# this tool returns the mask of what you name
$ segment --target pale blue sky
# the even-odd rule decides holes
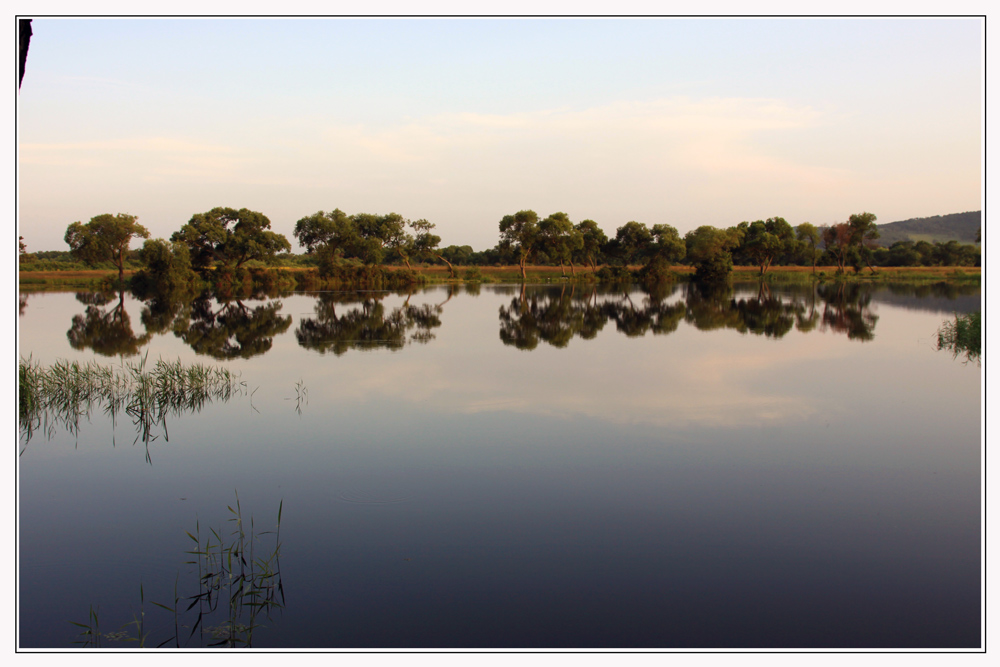
[[[705,223],[721,227],[778,214],[792,222],[835,223],[856,212],[872,211],[880,222],[980,209],[982,194],[983,23],[978,19],[216,19],[40,19],[35,19],[27,70],[19,98],[19,224],[30,250],[67,249],[62,239],[67,224],[107,212],[135,213],[156,237],[167,237],[195,214],[219,205],[263,211],[291,241],[295,221],[320,209],[399,214],[436,223],[443,245],[494,246],[501,216],[528,207],[542,215],[565,210],[574,222],[594,218],[609,235],[628,220],[671,224],[683,233]]]

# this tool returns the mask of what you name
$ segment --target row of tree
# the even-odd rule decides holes
[[[922,264],[971,265],[979,262],[978,249],[952,241],[946,244],[898,242],[888,249],[878,246],[879,233],[874,213],[851,214],[847,222],[819,228],[807,222],[792,227],[782,216],[742,223],[728,228],[702,226],[682,236],[670,225],[628,221],[609,238],[592,219],[574,224],[565,212],[556,212],[542,219],[531,209],[504,216],[499,223],[500,241],[493,250],[476,254],[469,246],[440,248],[441,238],[433,232],[435,225],[424,219],[412,221],[398,214],[347,213],[337,209],[301,218],[295,225],[294,236],[323,270],[347,258],[373,265],[441,260],[454,272],[453,264],[518,264],[524,279],[528,263],[552,264],[575,271],[578,263],[597,271],[598,264],[640,265],[653,276],[680,262],[695,266],[698,279],[712,280],[728,275],[734,264],[758,266],[761,277],[774,265],[791,264],[811,266],[835,264],[839,270]],[[148,239],[137,255],[149,272],[166,282],[182,281],[191,270],[200,271],[213,267],[238,269],[251,260],[270,262],[281,252],[289,253],[292,247],[284,235],[271,231],[269,218],[257,211],[219,207],[194,216],[168,240]],[[85,224],[74,222],[67,228],[65,239],[74,257],[87,263],[113,262],[122,278],[132,238],[149,239],[149,232],[130,214],[102,214]]]

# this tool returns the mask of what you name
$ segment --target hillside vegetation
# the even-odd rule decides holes
[[[884,247],[889,247],[897,241],[922,241],[943,243],[952,240],[967,244],[976,243],[976,235],[982,224],[982,216],[981,211],[966,212],[922,218],[916,218],[878,225],[879,237],[878,244]]]

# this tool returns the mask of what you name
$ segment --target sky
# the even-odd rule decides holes
[[[17,223],[29,251],[64,250],[66,225],[105,213],[131,213],[156,237],[167,238],[196,214],[218,206],[258,210],[302,252],[292,234],[296,221],[319,211],[389,213],[434,222],[443,245],[469,245],[481,251],[497,244],[499,219],[524,208],[596,221],[609,236],[628,221],[672,225],[683,234],[701,225],[723,227],[778,215],[796,224],[832,224],[867,210],[881,223],[983,208],[984,21],[980,18],[746,18],[294,19],[36,18],[17,110]]]

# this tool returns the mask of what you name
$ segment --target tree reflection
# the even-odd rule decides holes
[[[733,289],[725,284],[696,282],[687,284],[685,298],[686,313],[685,320],[701,331],[709,331],[724,328],[738,329],[741,325],[739,312],[734,306],[732,297]]]
[[[793,329],[807,333],[823,323],[823,329],[843,333],[856,340],[871,340],[877,318],[870,309],[870,291],[835,286],[826,292],[810,286],[801,290],[783,290],[782,294],[774,294],[767,282],[759,282],[755,294],[739,293],[729,285],[689,283],[680,287],[683,299],[670,303],[668,298],[676,288],[672,286],[647,288],[641,300],[631,291],[605,292],[599,301],[596,286],[577,294],[576,287],[563,287],[560,291],[544,288],[532,289],[522,285],[520,293],[499,310],[500,337],[503,344],[533,351],[542,341],[562,349],[576,336],[586,339],[594,338],[608,321],[614,321],[617,331],[629,337],[641,337],[647,334],[666,335],[675,332],[682,320],[702,331],[732,329],[739,332],[779,339]],[[824,304],[823,314],[816,308],[819,301]]]
[[[823,326],[839,333],[844,333],[852,340],[868,341],[874,339],[874,327],[878,320],[871,308],[872,288],[867,285],[840,282],[833,284],[822,284],[817,287],[818,294],[824,303],[822,318]]]
[[[197,353],[221,360],[240,358],[247,359],[264,353],[271,349],[274,336],[285,332],[291,325],[292,317],[279,315],[283,303],[276,301],[250,308],[240,299],[218,303],[218,309],[214,309],[212,300],[205,295],[191,303],[190,322],[185,325],[177,319],[172,320],[175,333]],[[150,318],[153,323],[157,321],[156,312],[150,304]]]
[[[426,343],[436,337],[432,330],[441,326],[440,316],[444,305],[456,292],[449,288],[448,298],[439,305],[424,304],[419,306],[409,305],[411,293],[402,306],[388,310],[381,301],[387,293],[355,292],[332,292],[320,294],[315,307],[315,318],[303,318],[294,332],[301,346],[323,353],[331,352],[339,357],[351,349],[368,350],[381,348],[400,349],[408,343]]]
[[[609,318],[615,321],[617,330],[630,337],[644,336],[649,330],[655,335],[663,335],[675,332],[685,315],[686,309],[684,304],[679,302],[671,305],[665,303],[665,292],[654,290],[647,293],[643,299],[641,307],[636,306],[629,295],[625,293],[620,301],[604,303],[603,310]]]
[[[73,316],[71,328],[66,334],[71,346],[79,350],[88,349],[105,356],[134,356],[152,337],[150,331],[141,336],[136,336],[132,330],[130,317],[124,307],[124,292],[119,291],[117,303],[110,310],[103,307],[114,300],[114,293],[76,293],[77,300],[87,305],[85,314]]]
[[[576,286],[563,287],[559,293],[547,290],[529,290],[523,285],[521,291],[508,305],[500,308],[500,337],[503,343],[525,350],[534,350],[541,341],[558,348],[566,347],[573,338],[592,339],[600,332],[609,320],[614,320],[618,330],[629,336],[643,336],[648,330],[658,334],[669,333],[675,330],[684,313],[683,307],[664,305],[662,295],[650,294],[644,299],[641,306],[636,306],[627,291],[608,299],[599,300],[597,287],[578,291]]]
[[[740,326],[736,327],[743,333],[747,332],[768,337],[781,338],[793,328],[797,315],[805,310],[803,306],[795,301],[787,302],[773,296],[766,282],[761,282],[756,299],[745,299],[733,300],[732,305],[739,314]]]

